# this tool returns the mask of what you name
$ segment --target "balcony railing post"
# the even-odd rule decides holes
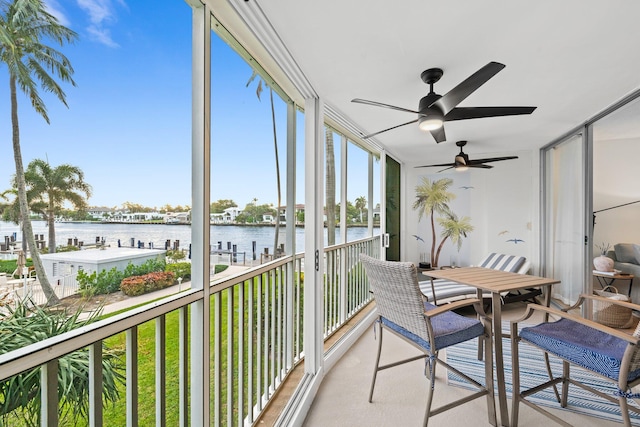
[[[348,285],[347,274],[348,268],[347,264],[350,262],[350,258],[347,256],[350,246],[345,246],[340,248],[339,253],[339,286],[339,324],[342,325],[346,321],[348,314],[348,300],[347,295]]]
[[[155,319],[155,364],[156,374],[155,378],[156,408],[156,426],[163,427],[166,425],[166,316],[163,315]]]
[[[58,394],[57,390],[58,382],[58,360],[57,359],[48,362],[41,366],[41,425],[44,427],[58,427]]]
[[[126,419],[127,427],[138,427],[138,328],[135,326],[126,331],[126,409],[127,415]]]
[[[102,356],[102,342],[101,340],[94,343],[89,346],[89,423],[90,427],[101,427],[103,423],[102,391],[103,385]]]
[[[188,400],[189,382],[189,369],[188,365],[189,361],[188,352],[189,347],[188,312],[187,307],[181,307],[179,310],[179,427],[187,427],[188,423],[189,404]]]

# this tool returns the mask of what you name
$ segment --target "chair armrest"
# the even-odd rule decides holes
[[[513,334],[515,328],[517,332],[517,324],[529,318],[535,311],[546,313],[553,316],[561,318],[566,318],[576,322],[608,334],[634,345],[638,345],[640,338],[634,336],[616,329],[612,328],[574,314],[548,307],[536,304],[528,304],[525,313],[521,318],[511,321],[511,329]],[[587,295],[581,295],[578,301],[580,304],[586,299],[592,299]],[[575,305],[565,310],[568,310],[579,307],[578,302]],[[613,299],[601,298],[607,302],[613,302]],[[636,306],[634,303],[630,305]]]
[[[624,307],[629,308],[636,311],[640,311],[640,305],[620,300],[616,300],[596,295],[581,294],[577,302],[572,306],[563,310],[564,311],[569,311],[580,307],[585,300],[599,301],[617,305]]]
[[[438,307],[424,312],[425,317],[429,319],[436,316],[446,312],[458,309],[467,306],[474,305],[478,314],[482,317],[486,317],[480,300],[476,298],[471,298],[450,303]]]

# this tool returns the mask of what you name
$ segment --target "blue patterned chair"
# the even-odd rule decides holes
[[[368,402],[372,402],[376,378],[379,371],[424,358],[430,382],[423,425],[426,426],[430,417],[479,397],[486,396],[489,422],[495,426],[496,420],[493,386],[493,365],[492,346],[490,336],[491,327],[484,314],[479,300],[458,301],[445,307],[437,307],[425,301],[418,285],[417,270],[414,264],[406,262],[383,261],[361,254],[360,259],[363,265],[377,306],[378,316],[379,343]],[[480,338],[486,341],[485,350],[485,385],[480,384],[438,358],[438,354],[441,349],[475,338]],[[465,396],[439,408],[431,409],[435,380],[436,364],[441,364],[447,369],[464,378],[478,389],[472,396]],[[384,330],[395,334],[421,351],[421,355],[380,366],[380,359]],[[479,312],[482,320],[461,316],[453,312],[453,309],[473,304]]]
[[[520,402],[528,405],[562,425],[569,426],[565,421],[534,404],[526,398],[543,389],[562,383],[562,393],[560,397],[555,390],[561,407],[567,407],[568,384],[573,384],[614,403],[619,403],[624,426],[631,427],[629,410],[640,413],[638,406],[629,405],[627,399],[639,399],[640,395],[633,394],[630,388],[640,383],[640,351],[639,347],[640,325],[632,335],[621,330],[611,328],[567,312],[578,310],[585,301],[614,304],[640,311],[640,305],[613,300],[591,295],[581,295],[576,304],[562,311],[533,304],[529,304],[522,318],[511,322],[513,392],[511,422],[511,427],[517,427]],[[547,364],[550,380],[527,390],[521,390],[518,351],[519,343],[526,343],[539,348],[547,355],[554,355],[563,361],[563,372],[555,378]],[[576,365],[591,372],[597,376],[614,383],[617,387],[615,395],[608,394],[571,378],[570,365]],[[547,319],[551,316],[555,321],[546,321],[538,325],[524,327],[518,332],[518,324],[528,319],[536,312],[544,314]]]
[[[436,279],[432,281],[428,280],[420,281],[419,284],[422,292],[429,302],[439,305],[468,298],[477,298],[477,290],[475,288],[445,279]],[[528,272],[530,268],[530,264],[525,257],[494,253],[489,253],[477,266],[498,270],[524,274]],[[539,290],[527,290],[526,292],[516,295],[503,294],[503,300],[505,303],[519,300],[525,300],[533,298],[541,293]],[[487,294],[482,296],[491,299],[491,294]]]

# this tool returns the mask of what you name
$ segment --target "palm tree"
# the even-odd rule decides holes
[[[471,232],[474,228],[470,222],[470,218],[466,216],[458,219],[457,215],[449,211],[445,213],[445,218],[438,218],[437,220],[439,224],[443,229],[441,234],[442,240],[439,244],[435,258],[436,264],[437,265],[441,250],[446,240],[450,238],[453,243],[456,244],[459,252],[462,245],[462,239],[467,237],[467,234]]]
[[[274,258],[277,254],[280,222],[281,200],[281,186],[279,161],[276,126],[275,111],[273,96],[273,89],[265,81],[265,85],[269,88],[270,96],[270,103],[272,119],[273,135],[275,158],[277,189],[277,205],[275,225],[274,250]],[[261,95],[263,88],[263,80],[259,79],[256,90],[256,94],[259,100],[261,100]],[[251,83],[259,74],[254,70],[249,80],[246,85],[247,88]]]
[[[444,178],[431,182],[428,178],[424,177],[421,184],[416,187],[416,199],[413,205],[413,209],[418,211],[420,220],[425,215],[429,215],[432,232],[432,242],[430,258],[432,267],[437,267],[437,259],[435,255],[436,236],[435,229],[434,213],[449,213],[449,208],[448,203],[456,197],[456,194],[446,191],[453,182],[451,178]]]
[[[50,73],[55,75],[62,81],[76,85],[72,78],[73,69],[68,59],[60,52],[48,45],[44,44],[43,40],[55,42],[60,45],[73,42],[77,37],[76,33],[60,24],[57,19],[46,11],[46,6],[42,0],[13,0],[12,2],[2,1],[0,5],[0,61],[7,66],[9,77],[11,112],[12,136],[19,204],[23,227],[32,259],[44,293],[47,299],[47,304],[51,305],[59,302],[47,279],[37,248],[29,215],[23,164],[21,152],[18,113],[17,87],[24,92],[31,102],[33,108],[49,123],[46,106],[39,95],[39,85],[47,92],[52,93],[66,106],[66,94]]]
[[[335,157],[333,135],[333,131],[331,128],[325,127],[326,139],[326,206],[328,245],[330,246],[335,244],[336,209],[335,196],[336,189],[335,174]]]
[[[361,224],[363,222],[362,213],[363,215],[363,210],[366,206],[367,202],[365,196],[361,196],[355,199],[355,208],[359,210],[359,214],[360,222]]]
[[[69,201],[77,211],[84,211],[87,207],[87,200],[91,195],[91,186],[84,181],[84,174],[81,169],[73,165],[65,164],[52,168],[48,162],[40,159],[35,159],[29,164],[25,173],[25,181],[28,187],[27,196],[32,211],[42,213],[46,218],[48,229],[49,253],[55,253],[56,244],[55,235],[55,216],[62,209],[65,202]]]

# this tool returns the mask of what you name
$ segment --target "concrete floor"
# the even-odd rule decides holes
[[[420,360],[379,372],[372,403],[367,402],[377,347],[372,328],[365,333],[325,377],[305,422],[305,426],[339,427],[348,426],[419,426],[422,422],[429,383],[423,374],[424,362]],[[488,426],[486,398],[480,398],[433,417],[429,421],[429,426]],[[385,336],[381,362],[397,360],[419,354],[418,350],[388,332]],[[446,370],[438,366],[433,408],[470,392],[466,390],[446,385]],[[583,427],[599,427],[616,426],[620,424],[580,415],[564,410],[551,410],[572,425]],[[552,421],[524,405],[520,405],[519,426],[555,425]],[[519,317],[526,306],[522,303],[512,303],[503,308],[504,321]]]

